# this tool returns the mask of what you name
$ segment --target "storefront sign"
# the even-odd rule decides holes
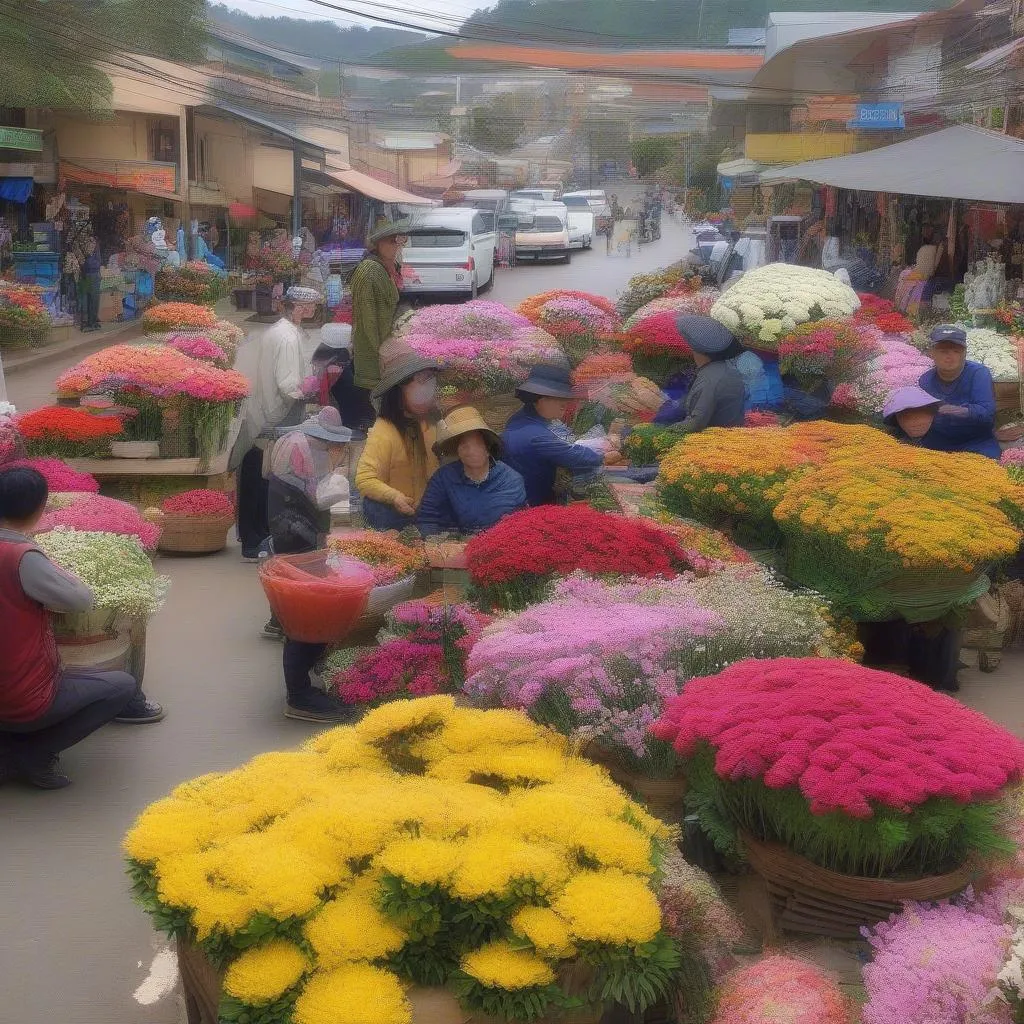
[[[852,129],[871,130],[901,130],[905,128],[905,124],[902,103],[898,102],[888,103],[856,104],[854,118],[848,122],[847,127]]]
[[[61,167],[64,178],[67,182],[128,191],[175,194],[177,185],[177,165],[168,163],[119,161],[115,162],[88,161],[88,166],[83,163],[62,163]]]
[[[43,135],[42,131],[13,127],[6,127],[0,126],[0,149],[10,149],[37,152],[43,152]]]

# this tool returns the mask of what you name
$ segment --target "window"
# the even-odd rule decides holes
[[[419,249],[438,248],[459,248],[465,246],[467,239],[465,232],[453,229],[436,228],[438,229],[411,231],[409,237],[409,248]]]
[[[495,231],[494,222],[494,213],[489,211],[481,211],[474,216],[472,228],[473,234],[478,235]]]
[[[563,222],[557,217],[540,215],[535,218],[534,223],[534,230],[538,232],[559,232],[563,230]]]

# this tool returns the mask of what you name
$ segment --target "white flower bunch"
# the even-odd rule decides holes
[[[7,418],[13,418],[16,414],[16,407],[11,403],[7,401],[0,401],[0,419]]]
[[[989,369],[995,381],[1006,382],[1015,382],[1019,380],[1020,374],[1016,346],[1011,338],[988,328],[967,328],[967,355],[969,359],[983,364]]]
[[[846,319],[860,307],[860,302],[854,290],[826,271],[776,263],[746,273],[721,296],[712,308],[710,315],[736,334],[756,345],[773,348],[781,336],[792,331],[800,324],[819,319]]]
[[[158,610],[169,587],[169,578],[156,575],[151,561],[137,538],[108,533],[80,531],[60,527],[35,536],[36,542],[52,561],[81,580],[93,591],[95,606],[98,610],[111,610],[127,616],[150,616]]]

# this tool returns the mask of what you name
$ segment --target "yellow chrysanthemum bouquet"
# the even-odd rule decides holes
[[[912,621],[933,619],[935,610],[968,603],[989,587],[981,574],[991,565],[1012,557],[1019,547],[1024,516],[1024,488],[1013,482],[996,462],[978,455],[938,453],[886,441],[833,453],[820,466],[787,483],[774,514],[786,539],[787,571],[795,580],[824,592],[859,617],[882,618],[895,612]]]
[[[600,769],[576,756],[568,741],[514,712],[460,709],[446,696],[392,703],[371,712],[359,724],[326,732],[297,752],[264,754],[235,771],[196,778],[146,809],[124,841],[137,896],[162,930],[199,947],[224,974],[221,1020],[263,1024],[412,1024],[409,986],[449,986],[466,1010],[512,1020],[533,1020],[564,1008],[619,1002],[638,1012],[669,991],[681,962],[681,947],[665,930],[656,892],[657,870],[669,830],[623,794]]]

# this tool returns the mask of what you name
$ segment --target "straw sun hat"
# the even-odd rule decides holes
[[[440,457],[454,454],[459,439],[469,433],[480,432],[483,436],[492,456],[496,458],[500,450],[500,439],[498,434],[490,428],[476,409],[470,406],[461,406],[450,411],[443,419],[438,422],[436,440],[433,446],[435,454]]]

